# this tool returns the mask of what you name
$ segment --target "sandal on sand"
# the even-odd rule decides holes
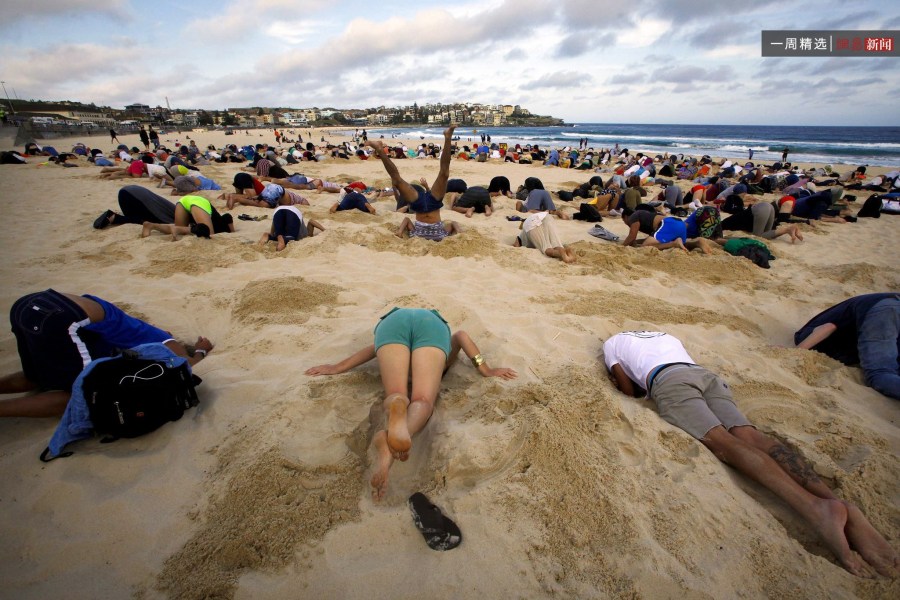
[[[442,514],[441,510],[430,502],[426,496],[418,492],[409,497],[408,504],[412,512],[415,526],[422,534],[427,544],[431,549],[441,551],[449,550],[458,546],[462,540],[461,532],[457,525],[450,519]]]
[[[247,214],[242,214],[238,216],[238,219],[246,221],[261,221],[267,219],[269,215],[257,216],[251,216]]]
[[[107,210],[97,218],[93,223],[93,228],[98,229],[102,229],[110,224],[110,219],[115,213],[111,210]]]
[[[508,216],[505,218],[509,221],[524,221],[525,219],[519,216],[515,215],[513,216]]]

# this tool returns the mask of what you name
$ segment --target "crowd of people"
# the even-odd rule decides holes
[[[896,194],[900,183],[897,171],[868,181],[863,167],[842,175],[821,170],[804,171],[782,161],[768,166],[675,155],[653,157],[618,149],[592,149],[584,138],[577,149],[495,144],[486,135],[475,149],[457,146],[452,125],[443,132],[443,144],[422,144],[414,150],[370,138],[367,131],[340,145],[295,144],[286,148],[264,145],[200,149],[193,140],[170,152],[150,130],[139,133],[144,150],[120,145],[110,157],[80,145],[71,154],[101,166],[98,178],[130,180],[118,193],[119,211],[107,210],[92,223],[97,230],[131,223],[142,226],[142,234],[208,237],[236,230],[231,214],[223,214],[200,191],[222,191],[222,186],[200,170],[211,163],[235,162],[243,165],[230,184],[235,190],[217,196],[227,210],[241,205],[271,210],[272,224],[258,244],[276,243],[276,252],[328,228],[315,219],[306,219],[298,207],[311,205],[308,195],[336,194],[329,216],[349,209],[377,215],[375,203],[385,196],[396,200],[395,211],[404,214],[395,235],[438,242],[465,232],[456,221],[442,218],[443,207],[472,219],[477,214],[491,217],[503,202],[521,229],[513,242],[570,265],[579,258],[557,233],[555,219],[621,218],[628,232],[620,245],[707,252],[728,242],[725,231],[736,231],[768,241],[784,236],[797,243],[804,240],[801,226],[820,221],[843,224],[856,221],[846,189]],[[899,565],[896,553],[856,506],[837,497],[801,457],[776,439],[759,432],[737,408],[723,379],[696,364],[678,340],[663,332],[628,332],[613,335],[603,343],[605,365],[616,388],[629,395],[645,395],[655,401],[661,417],[688,432],[725,462],[775,493],[809,523],[847,571],[863,577],[870,566],[883,575],[895,577]],[[91,360],[145,342],[159,342],[196,364],[214,348],[203,336],[191,346],[93,296],[62,293],[51,290],[26,295],[13,305],[10,316],[23,369],[0,379],[0,393],[21,395],[0,400],[0,416],[59,416],[65,408],[76,376]],[[408,460],[415,435],[429,423],[444,375],[462,351],[482,376],[511,380],[518,376],[511,368],[489,366],[471,337],[462,330],[454,333],[438,311],[397,307],[377,321],[373,343],[339,362],[307,368],[309,376],[335,375],[377,358],[382,387],[385,424],[371,440],[376,459],[370,482],[374,499],[383,498],[393,462]],[[796,332],[797,347],[822,352],[849,364],[860,364],[867,384],[888,397],[900,400],[900,293],[890,292],[854,297],[818,314]],[[453,160],[511,161],[591,172],[590,179],[572,190],[556,190],[556,201],[539,177],[531,176],[515,187],[506,176],[494,177],[486,187],[449,178]],[[330,181],[289,172],[291,167],[311,160],[379,160],[391,181],[388,189],[374,189],[360,181]],[[414,158],[439,160],[438,174],[432,182],[404,180],[396,161]],[[134,182],[147,178],[177,197],[175,203]],[[52,153],[36,146],[26,151]],[[280,131],[275,142],[286,141]]]

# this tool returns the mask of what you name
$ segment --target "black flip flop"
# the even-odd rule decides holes
[[[428,546],[433,550],[444,551],[457,547],[462,542],[462,536],[459,527],[449,518],[442,514],[441,510],[430,502],[426,496],[418,492],[409,497],[408,504],[412,512],[415,526],[422,534]]]

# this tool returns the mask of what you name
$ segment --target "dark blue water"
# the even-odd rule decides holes
[[[859,165],[900,166],[900,127],[844,127],[774,126],[614,124],[582,123],[556,127],[502,127],[474,128],[460,125],[455,132],[463,142],[479,140],[482,131],[491,136],[493,142],[538,144],[552,147],[577,146],[581,138],[587,138],[589,146],[596,148],[612,148],[618,143],[620,147],[652,154],[675,153],[746,159],[750,148],[754,150],[754,161],[769,162],[779,160],[785,147],[790,149],[788,160],[795,162],[841,163]],[[429,140],[441,137],[441,127],[369,130],[370,137],[377,135],[422,138]]]

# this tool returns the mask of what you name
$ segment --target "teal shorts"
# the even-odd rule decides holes
[[[451,346],[451,334],[449,326],[440,314],[435,310],[411,308],[395,308],[382,317],[374,331],[376,352],[382,346],[388,344],[401,344],[407,347],[412,351],[422,347],[435,347],[441,349],[449,358]]]

